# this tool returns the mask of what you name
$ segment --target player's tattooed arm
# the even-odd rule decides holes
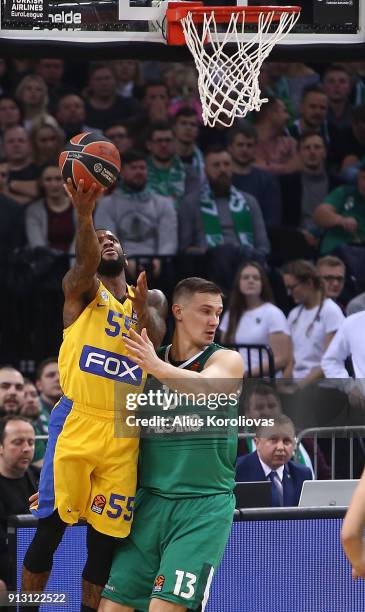
[[[101,256],[99,244],[94,228],[92,215],[95,208],[96,200],[100,192],[95,183],[85,193],[83,190],[83,179],[79,181],[77,189],[74,188],[70,179],[65,187],[66,191],[70,198],[76,211],[77,221],[75,251],[76,258],[75,263],[63,279],[63,288],[66,298],[75,299],[79,299],[86,295],[91,300],[96,293],[98,286],[98,281],[96,277],[96,272],[99,265]]]

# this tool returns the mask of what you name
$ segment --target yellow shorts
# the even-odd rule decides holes
[[[79,519],[84,519],[98,531],[114,537],[123,538],[129,534],[132,522],[136,485],[139,438],[115,438],[114,413],[100,411],[74,403],[63,396],[52,412],[49,424],[49,438],[40,480],[38,509],[33,512],[39,519],[51,515],[57,508],[62,521],[72,524],[77,523]]]

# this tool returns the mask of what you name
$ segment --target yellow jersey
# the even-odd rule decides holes
[[[68,327],[64,329],[63,340],[59,355],[60,384],[65,396],[74,402],[76,408],[78,403],[85,409],[90,408],[92,414],[96,409],[105,412],[112,411],[125,401],[126,395],[130,392],[134,394],[143,388],[145,376],[141,368],[128,357],[124,339],[128,335],[131,328],[136,329],[138,323],[131,300],[127,298],[122,304],[100,282],[95,298],[89,303],[79,317]]]

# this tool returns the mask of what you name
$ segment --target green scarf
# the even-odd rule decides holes
[[[148,184],[151,191],[167,197],[173,198],[175,206],[177,209],[185,192],[186,169],[183,163],[179,157],[175,155],[172,160],[171,165],[166,169],[164,168],[160,169],[155,166],[151,158],[148,159]]]
[[[192,166],[194,170],[195,170],[201,181],[205,180],[205,169],[204,158],[202,153],[198,147],[194,147],[192,162]]]
[[[254,239],[252,217],[250,208],[244,195],[239,191],[235,187],[231,186],[228,206],[231,213],[234,228],[241,246],[254,246]],[[206,239],[208,246],[213,247],[220,245],[224,243],[216,201],[207,181],[202,190],[200,203],[200,207]]]

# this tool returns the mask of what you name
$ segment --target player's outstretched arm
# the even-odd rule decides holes
[[[147,280],[145,270],[139,274],[135,287],[131,287],[131,291],[129,293],[129,297],[133,303],[133,307],[138,317],[139,331],[145,328],[149,338],[155,348],[159,347],[166,332],[166,322],[168,307],[166,298],[162,292],[158,290],[148,290]]]
[[[352,575],[354,579],[360,577],[365,579],[365,545],[363,535],[365,524],[365,469],[360,481],[354,493],[348,510],[344,519],[341,534],[341,538],[344,551],[352,566]]]
[[[81,179],[76,190],[73,186],[71,179],[68,179],[65,189],[71,200],[76,211],[77,220],[75,253],[76,257],[75,263],[65,276],[63,282],[63,287],[66,298],[69,296],[79,297],[93,289],[97,289],[96,271],[100,262],[100,249],[93,223],[93,213],[98,195],[100,195],[100,190],[94,182],[87,192],[83,191],[84,181]]]
[[[160,359],[157,355],[145,329],[143,329],[140,335],[131,330],[130,337],[125,339],[129,354],[133,360],[145,370],[171,389],[181,393],[228,393],[237,389],[237,383],[242,380],[244,369],[242,357],[238,352],[224,349],[217,351],[211,356],[202,372],[198,372],[176,367]]]

